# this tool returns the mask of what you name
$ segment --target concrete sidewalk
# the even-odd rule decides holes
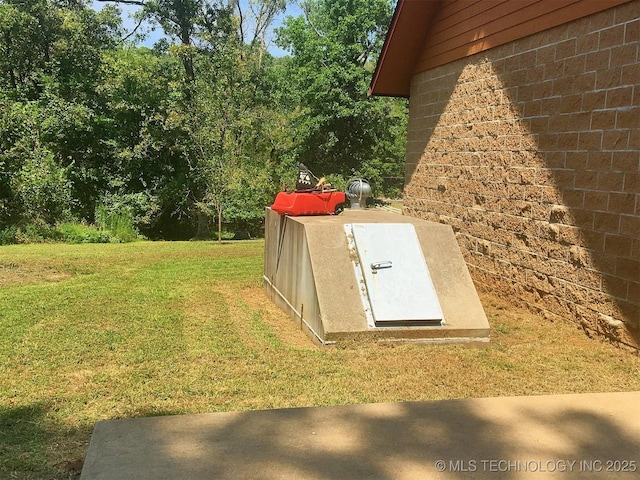
[[[640,392],[492,398],[305,408],[142,418],[101,422],[96,424],[80,480],[167,479],[305,479],[439,479],[492,478],[498,479],[615,478],[640,478]]]

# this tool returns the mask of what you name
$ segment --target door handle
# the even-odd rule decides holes
[[[381,261],[379,262],[375,262],[370,265],[373,274],[376,274],[378,270],[383,269],[391,268],[392,266],[392,262],[390,261]]]

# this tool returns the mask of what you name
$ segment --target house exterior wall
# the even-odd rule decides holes
[[[550,317],[575,321],[589,333],[597,333],[637,348],[640,342],[640,0],[636,0],[414,75],[411,86],[404,207],[405,214],[452,225],[476,285],[526,304]]]

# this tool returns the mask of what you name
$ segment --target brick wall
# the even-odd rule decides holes
[[[405,214],[452,225],[476,284],[523,302],[550,318],[559,317],[578,322],[589,334],[597,333],[638,348],[640,341],[640,0],[637,0],[416,75],[412,78],[405,192]]]

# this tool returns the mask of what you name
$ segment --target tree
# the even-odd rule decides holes
[[[93,222],[96,209],[129,213],[149,237],[188,238],[194,234],[209,235],[212,220],[217,221],[219,237],[223,227],[259,233],[264,211],[298,160],[319,159],[317,173],[361,174],[370,177],[395,174],[404,116],[403,103],[366,99],[365,94],[372,67],[371,62],[391,11],[386,1],[339,0],[306,2],[307,17],[289,20],[282,37],[295,53],[291,58],[275,59],[266,51],[267,27],[285,6],[285,0],[118,0],[112,2],[140,4],[143,14],[160,24],[169,38],[151,49],[133,46],[123,35],[115,6],[98,13],[88,8],[85,0],[0,0],[0,222],[13,224],[32,221],[54,223],[71,217]]]
[[[81,2],[72,9],[63,7],[50,0],[1,0],[0,5],[0,86],[12,91],[12,98],[33,100],[39,98],[47,84],[53,81],[67,85],[69,94],[76,87],[82,83],[86,84],[89,79],[94,80],[96,70],[100,64],[100,52],[114,45],[114,37],[119,27],[119,19],[113,7],[109,7],[98,13],[83,6]]]
[[[42,88],[42,76],[51,73],[51,57],[52,49],[61,25],[58,9],[52,7],[48,0],[28,0],[22,1],[10,0],[0,2],[0,85],[11,92],[12,98],[17,99],[23,98],[30,99],[37,98]]]
[[[103,51],[114,46],[113,33],[120,21],[111,7],[98,14],[81,3],[69,8],[50,0],[11,0],[0,2],[0,53],[0,95],[3,112],[0,158],[4,178],[0,179],[3,192],[3,218],[14,223],[38,220],[53,223],[73,215],[83,216],[86,206],[99,189],[104,151],[102,140],[97,133],[101,120],[96,93]]]
[[[7,175],[2,183],[4,211],[0,207],[0,212],[5,214],[5,221],[11,218],[15,224],[20,221],[46,223],[51,224],[70,217],[73,204],[70,181],[67,176],[67,169],[62,167],[55,161],[53,152],[43,144],[41,130],[43,111],[34,101],[22,104],[16,102],[4,110],[4,120],[0,130],[4,138],[10,139],[11,145],[5,144],[0,152],[0,166],[4,167],[2,173]]]
[[[194,0],[187,2],[166,1],[148,2],[147,7],[170,35],[180,41],[180,45],[170,47],[168,51],[182,60],[186,79],[182,104],[175,117],[180,120],[188,140],[182,144],[186,170],[185,193],[193,207],[190,215],[196,219],[198,236],[206,236],[211,217],[217,218],[219,239],[223,221],[233,226],[261,223],[265,201],[264,195],[253,196],[254,202],[247,202],[246,191],[250,184],[254,189],[258,179],[267,179],[268,160],[272,150],[267,139],[270,125],[264,121],[274,105],[263,91],[266,86],[264,72],[266,54],[264,41],[266,29],[275,16],[286,5],[283,0],[252,0],[249,4],[251,15],[244,11],[241,2],[234,0],[211,2]],[[255,202],[259,202],[260,220],[255,215]],[[235,201],[236,197],[243,197],[243,201]]]
[[[97,91],[104,96],[106,121],[103,133],[113,148],[107,158],[113,158],[108,184],[103,188],[102,202],[114,206],[130,203],[138,218],[148,221],[148,228],[164,236],[170,223],[182,223],[186,217],[193,221],[196,235],[205,236],[212,216],[217,218],[220,230],[223,222],[230,226],[251,223],[259,226],[266,201],[264,195],[251,196],[261,205],[256,206],[246,198],[247,185],[255,188],[256,179],[267,179],[272,171],[269,161],[277,149],[270,135],[271,128],[281,129],[283,120],[270,122],[277,116],[266,87],[265,65],[271,61],[265,50],[266,29],[276,14],[284,8],[286,0],[115,0],[115,3],[140,4],[144,16],[162,27],[169,39],[151,50],[134,49],[125,54],[121,49],[108,54],[103,83]],[[176,61],[182,66],[182,74],[175,69]],[[164,70],[156,69],[162,63]],[[244,196],[242,202],[234,199]],[[254,215],[260,211],[260,220]]]
[[[292,52],[290,75],[299,92],[302,112],[292,124],[292,134],[299,140],[294,149],[294,157],[324,175],[332,173],[341,175],[346,178],[353,175],[363,175],[374,181],[372,185],[382,191],[382,172],[389,176],[401,176],[403,160],[402,144],[398,139],[403,136],[406,125],[406,103],[401,100],[375,98],[370,100],[366,94],[371,77],[376,54],[381,50],[386,28],[391,20],[392,8],[390,0],[310,0],[301,2],[304,17],[288,17],[277,33],[277,43]]]
[[[273,85],[269,76],[264,74],[265,66],[265,53],[259,44],[248,45],[240,41],[240,36],[230,35],[224,44],[212,44],[210,51],[205,51],[198,57],[200,74],[196,85],[192,116],[191,139],[197,149],[194,153],[197,159],[194,175],[194,195],[200,214],[217,217],[218,235],[220,239],[223,220],[234,228],[256,232],[257,226],[261,225],[265,207],[275,193],[278,183],[271,180],[272,165],[274,149],[273,133],[283,123],[278,114],[277,96],[270,95]]]
[[[184,159],[184,146],[188,144],[188,134],[182,122],[183,116],[178,113],[182,107],[181,83],[177,80],[182,76],[181,63],[173,56],[159,53],[144,47],[112,50],[105,57],[103,67],[104,82],[98,88],[105,120],[100,135],[111,151],[105,159],[105,171],[108,182],[101,190],[99,202],[116,211],[126,210],[132,215],[137,226],[151,237],[164,236],[173,237],[171,223],[181,223],[181,217],[188,215],[188,208],[184,202],[187,165]]]

